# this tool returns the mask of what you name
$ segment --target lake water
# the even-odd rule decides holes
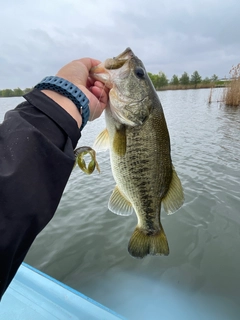
[[[108,200],[115,184],[111,172],[108,153],[98,153],[98,159],[102,174],[94,173],[90,176],[85,175],[77,167],[73,172],[67,185],[55,217],[37,238],[27,256],[26,262],[114,310],[131,320],[166,319],[212,319],[240,319],[240,125],[240,108],[230,108],[218,102],[221,98],[222,89],[216,89],[213,93],[213,103],[208,105],[209,89],[196,90],[159,92],[169,129],[172,146],[172,159],[183,185],[185,194],[185,202],[182,208],[173,215],[169,216],[162,212],[162,222],[170,245],[170,255],[166,257],[155,257],[149,256],[142,260],[132,258],[127,251],[128,241],[137,221],[136,216],[123,217],[115,215],[107,209]],[[96,135],[105,127],[103,116],[85,129],[79,145],[92,145]],[[7,109],[14,107],[23,98],[1,98],[0,103],[0,121]]]

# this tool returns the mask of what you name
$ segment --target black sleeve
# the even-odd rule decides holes
[[[75,121],[66,111],[40,91],[36,89],[24,96],[27,101],[22,103],[15,109],[6,113],[4,121],[0,126],[0,299],[14,276],[36,236],[47,224],[53,216],[60,201],[64,189],[72,170],[74,162],[74,149],[80,136],[80,132]]]

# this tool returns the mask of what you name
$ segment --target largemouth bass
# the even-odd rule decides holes
[[[170,149],[170,138],[161,103],[142,62],[134,54],[128,47],[123,53],[112,59],[108,59],[91,70],[91,76],[103,82],[110,89],[109,96],[109,105],[105,111],[105,116],[107,129],[100,134],[95,142],[94,149],[103,149],[109,146],[112,171],[115,180],[117,184],[110,198],[108,206],[111,211],[120,215],[130,215],[134,210],[138,219],[138,223],[129,242],[128,250],[131,255],[138,258],[142,258],[148,254],[153,255],[169,255],[169,249],[168,242],[160,220],[161,203],[168,214],[175,212],[185,202],[181,183],[172,164]]]

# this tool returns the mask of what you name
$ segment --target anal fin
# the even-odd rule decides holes
[[[172,180],[170,184],[168,192],[162,201],[164,209],[167,214],[171,214],[178,210],[182,205],[184,202],[184,195],[183,190],[180,179],[179,178],[175,170],[174,166],[172,166]]]

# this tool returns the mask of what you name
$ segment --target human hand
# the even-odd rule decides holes
[[[102,113],[107,104],[108,100],[108,94],[109,90],[102,82],[93,80],[89,74],[90,69],[100,63],[100,61],[89,58],[84,58],[73,61],[61,68],[56,75],[67,80],[71,82],[79,88],[86,95],[89,100],[90,117],[89,118],[90,121],[95,119],[99,117]]]

